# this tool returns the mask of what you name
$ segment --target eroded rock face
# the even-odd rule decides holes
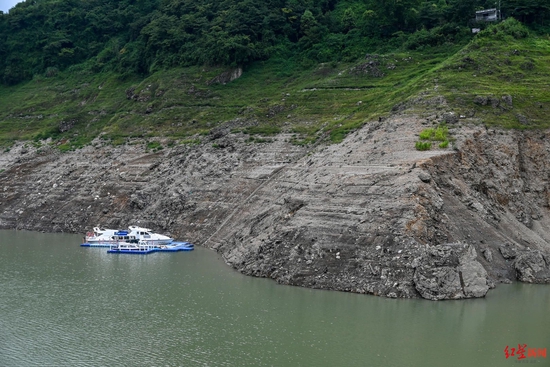
[[[516,258],[518,253],[518,250],[514,245],[510,244],[503,244],[499,246],[499,250],[503,257],[508,260]]]
[[[84,233],[94,226],[118,227],[140,224],[218,251],[228,264],[244,274],[270,278],[282,284],[372,294],[389,297],[421,297],[434,300],[483,297],[492,284],[516,280],[542,283],[549,282],[548,269],[550,230],[549,202],[550,142],[545,132],[500,132],[477,127],[459,126],[453,128],[457,150],[416,151],[414,147],[424,119],[395,115],[388,120],[369,123],[337,145],[301,147],[290,144],[291,135],[282,134],[265,144],[246,144],[246,135],[230,133],[232,126],[222,126],[197,145],[182,145],[149,153],[139,142],[119,147],[103,146],[100,141],[79,151],[62,153],[46,146],[39,149],[18,145],[0,156],[0,227],[59,232]]]
[[[223,72],[206,83],[209,85],[216,83],[222,84],[226,84],[232,81],[241,77],[243,72],[242,67],[237,67],[239,68],[234,68],[234,69]]]
[[[518,256],[514,263],[514,267],[517,273],[518,280],[529,283],[550,283],[550,265],[547,257],[543,255],[540,251],[528,251]]]
[[[430,300],[457,299],[464,298],[464,294],[460,282],[459,275],[456,269],[448,266],[438,267],[432,267],[428,265],[425,265],[418,268],[417,269],[414,276],[415,286],[422,297]]]
[[[419,261],[420,265],[415,269],[414,278],[415,287],[422,297],[431,300],[454,299],[481,297],[485,296],[489,288],[489,282],[487,273],[481,264],[476,260],[477,254],[473,246],[459,243],[453,244],[438,245],[429,248],[424,255]]]

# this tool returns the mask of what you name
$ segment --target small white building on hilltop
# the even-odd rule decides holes
[[[476,21],[483,21],[488,22],[497,21],[499,18],[499,11],[495,8],[491,8],[493,9],[488,9],[477,11],[476,12]]]

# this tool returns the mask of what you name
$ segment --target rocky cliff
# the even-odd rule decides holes
[[[79,151],[62,153],[48,146],[37,148],[20,144],[0,155],[0,227],[47,231],[83,233],[95,226],[117,227],[140,224],[218,251],[229,264],[245,274],[271,278],[282,284],[373,294],[390,297],[421,297],[434,300],[482,297],[494,284],[516,280],[535,283],[550,283],[550,214],[549,210],[550,144],[547,131],[506,131],[459,123],[452,131],[456,139],[455,149],[422,152],[415,150],[414,143],[426,120],[401,114],[382,122],[374,122],[348,136],[342,144],[306,148],[290,145],[290,135],[280,134],[269,142],[250,144],[244,134],[232,134],[229,127],[220,127],[198,145],[181,145],[154,152],[137,143],[114,147],[102,144],[100,140]]]

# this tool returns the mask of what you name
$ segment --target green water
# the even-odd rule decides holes
[[[194,252],[156,253],[144,256],[107,254],[106,249],[78,247],[82,236],[9,231],[0,231],[0,366],[289,366],[518,366],[516,357],[505,358],[503,350],[508,345],[527,344],[529,348],[550,348],[550,286],[517,284],[499,286],[484,299],[440,302],[386,299],[377,297],[336,292],[321,291],[278,285],[273,281],[243,276],[226,266],[215,252],[197,246]],[[549,358],[529,358],[529,365],[550,366]]]

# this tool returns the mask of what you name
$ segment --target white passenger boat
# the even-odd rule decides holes
[[[133,243],[143,241],[150,245],[165,245],[172,242],[173,238],[153,232],[151,229],[135,226],[131,226],[126,230],[105,229],[98,227],[94,227],[92,232],[88,232],[85,237],[85,242],[81,246],[90,247],[109,247],[113,244],[121,242],[126,242]]]
[[[129,226],[130,232],[129,236],[135,236],[138,241],[144,241],[151,245],[165,245],[171,243],[174,239],[170,237],[152,232],[151,230],[146,228],[135,226]]]

